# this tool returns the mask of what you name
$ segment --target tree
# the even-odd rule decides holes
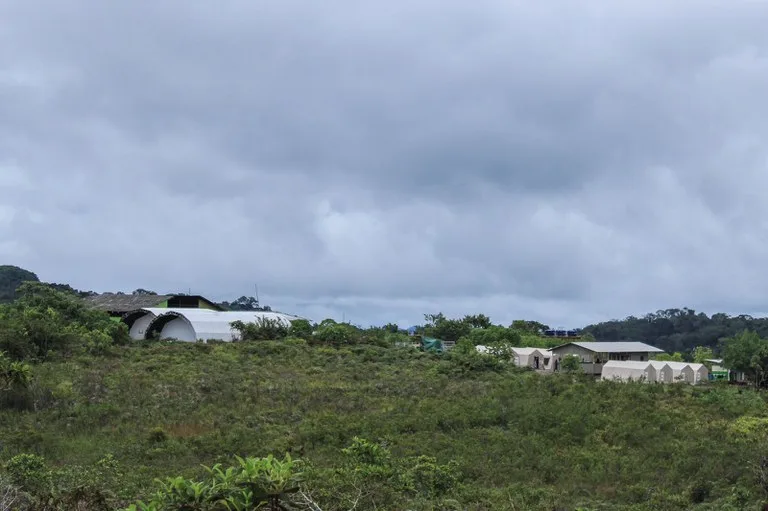
[[[291,321],[289,331],[289,335],[293,337],[301,338],[307,340],[309,340],[312,336],[313,329],[311,324],[308,320],[304,319],[299,319]]]
[[[67,353],[73,350],[80,350],[92,352],[102,352],[113,344],[125,344],[131,340],[125,323],[112,321],[106,313],[88,309],[81,300],[71,294],[59,291],[45,284],[34,282],[26,282],[18,288],[18,299],[13,303],[0,306],[0,350],[5,351],[13,359],[37,358],[41,359],[47,357],[50,352]]]
[[[696,363],[700,363],[704,364],[706,361],[714,358],[714,353],[712,349],[713,348],[701,346],[698,346],[693,349],[692,354],[693,361]]]
[[[424,318],[427,322],[423,330],[424,335],[428,337],[434,337],[441,340],[451,342],[456,342],[463,337],[469,334],[472,328],[469,324],[462,319],[448,319],[441,311],[436,314],[424,314]]]
[[[510,328],[493,325],[487,328],[480,328],[472,329],[466,337],[476,346],[479,345],[489,346],[504,343],[513,346],[521,346],[522,337],[518,331]]]
[[[561,361],[560,366],[562,370],[569,373],[573,373],[578,372],[582,370],[581,361],[579,357],[575,355],[566,355]]]
[[[489,317],[483,314],[477,314],[475,315],[466,315],[463,320],[464,322],[468,324],[473,328],[488,328],[492,326],[491,321]]]
[[[148,290],[141,288],[135,290],[130,294],[134,295],[143,296],[153,296],[157,295],[157,293],[153,291]]]
[[[724,340],[722,344],[722,356],[724,365],[730,369],[743,372],[759,387],[764,381],[768,372],[768,342],[753,331],[746,330],[738,335]]]
[[[11,302],[17,298],[17,290],[22,283],[27,282],[39,282],[37,275],[30,271],[14,266],[4,265],[0,267],[0,303],[6,303]]]
[[[522,320],[514,320],[510,327],[517,330],[538,335],[543,334],[546,330],[550,330],[549,326],[542,323],[536,321]]]
[[[654,359],[660,361],[664,361],[683,362],[684,360],[683,356],[680,352],[676,352],[671,355],[667,353],[662,353],[655,356]]]

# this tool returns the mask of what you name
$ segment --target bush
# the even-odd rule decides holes
[[[290,336],[307,340],[311,338],[313,330],[311,323],[307,320],[303,319],[292,320],[289,330],[289,334]]]
[[[355,343],[359,337],[359,333],[357,329],[347,324],[339,324],[334,322],[320,326],[313,334],[312,339],[315,343],[333,346],[349,345]]]
[[[73,352],[103,353],[110,346],[127,344],[130,340],[127,326],[123,323],[112,321],[106,313],[88,309],[78,298],[43,284],[27,282],[18,289],[20,297],[15,303],[0,306],[0,351],[5,351],[9,357],[16,360],[29,359],[44,359],[53,354],[69,354]]]
[[[232,328],[238,332],[242,341],[276,340],[286,338],[289,334],[289,327],[283,322],[272,318],[260,317],[256,321],[248,323],[240,321],[235,321],[231,323]]]
[[[164,481],[159,481],[159,488],[148,503],[141,502],[132,505],[124,511],[218,510],[240,510],[245,511],[261,509],[270,504],[270,509],[277,509],[281,501],[290,502],[292,494],[297,492],[303,475],[298,469],[300,462],[287,455],[281,460],[270,455],[264,458],[244,458],[236,457],[237,465],[223,469],[221,463],[206,469],[208,477],[200,482],[180,477],[168,478]]]

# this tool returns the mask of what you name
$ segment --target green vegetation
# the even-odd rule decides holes
[[[20,285],[26,282],[38,282],[39,280],[36,274],[27,270],[15,266],[5,265],[0,265],[0,304],[12,302],[17,296],[16,291]]]
[[[34,282],[26,282],[19,287],[17,291],[19,298],[11,304],[0,305],[0,351],[4,352],[9,358],[17,360],[42,360],[55,355],[67,355],[83,351],[94,354],[104,352],[114,344],[126,344],[129,340],[128,330],[124,324],[112,321],[106,314],[87,309],[75,296],[55,289],[47,285]]]
[[[592,335],[597,341],[615,341],[628,340],[648,343],[670,353],[677,352],[690,353],[696,346],[716,348],[722,339],[735,336],[746,330],[754,331],[762,337],[768,337],[768,318],[754,318],[748,315],[731,316],[721,313],[713,314],[711,317],[688,308],[663,310],[640,317],[630,316],[622,320],[615,320],[588,326],[583,329],[583,333]]]
[[[300,320],[287,327],[270,321],[235,325],[245,340],[235,343],[128,342],[125,327],[101,313],[86,309],[73,293],[29,281],[20,287],[17,301],[0,307],[0,510],[162,511],[303,510],[512,510],[627,511],[681,509],[729,511],[756,509],[768,499],[768,402],[763,391],[721,384],[697,386],[599,382],[580,373],[577,359],[564,358],[559,374],[542,374],[509,365],[509,348],[514,345],[545,346],[559,341],[538,336],[545,325],[527,321],[501,327],[482,314],[452,320],[440,314],[428,315],[419,333],[456,341],[455,349],[443,354],[420,351],[396,325],[365,329],[327,319],[316,326]],[[743,332],[722,341],[722,357],[760,386],[768,382],[768,342],[757,333]],[[695,359],[711,358],[712,350],[703,347],[692,350]],[[480,354],[474,347],[483,344],[491,354]]]
[[[71,509],[72,498],[82,498],[91,509],[115,509],[140,499],[166,508],[154,479],[180,478],[193,483],[211,481],[205,466],[238,466],[238,459],[293,456],[302,492],[286,496],[289,502],[300,503],[305,496],[324,510],[359,509],[593,509],[679,509],[697,505],[696,509],[748,509],[764,498],[757,467],[768,451],[765,423],[768,407],[761,393],[721,385],[700,388],[597,382],[570,374],[544,375],[518,369],[476,353],[436,355],[405,348],[353,345],[346,347],[313,346],[299,339],[209,345],[163,343],[113,348],[103,356],[84,353],[36,364],[28,390],[32,404],[27,410],[7,409],[0,412],[1,460],[5,461],[6,479],[31,502],[51,502],[51,509]]]

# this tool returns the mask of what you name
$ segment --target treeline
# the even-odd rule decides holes
[[[762,337],[768,337],[768,318],[757,318],[747,315],[730,316],[723,313],[718,313],[711,316],[688,308],[662,310],[639,317],[630,316],[622,320],[614,320],[587,326],[582,331],[593,335],[597,341],[636,341],[648,343],[668,352],[676,352],[691,353],[696,346],[703,346],[717,349],[722,339],[735,336],[747,330],[755,332]]]

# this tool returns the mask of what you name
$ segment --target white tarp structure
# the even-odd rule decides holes
[[[544,363],[542,368],[546,371],[555,371],[557,363],[556,361],[557,359],[555,353],[549,350],[540,350],[544,358],[543,359]]]
[[[552,364],[552,355],[549,351],[541,350],[537,348],[519,347],[512,347],[510,350],[512,355],[511,362],[520,367],[530,367],[539,370],[551,370]],[[479,353],[486,354],[492,354],[492,349],[486,346],[480,345],[475,347]]]
[[[183,314],[191,310],[196,310],[205,313],[215,314],[219,312],[211,309],[169,308],[163,308],[149,307],[130,312],[123,317],[123,321],[128,325],[130,337],[135,340],[142,340],[146,338],[146,333],[150,325],[154,319],[163,314],[172,313]]]
[[[703,364],[697,363],[691,363],[689,365],[693,371],[693,375],[694,377],[691,383],[695,385],[709,380],[709,371],[707,367]]]
[[[656,370],[657,374],[656,377],[656,381],[660,383],[674,383],[680,376],[680,370],[675,370],[670,364],[672,363],[665,361],[656,361],[652,360],[650,362]]]
[[[602,366],[601,380],[632,381],[654,382],[657,381],[657,370],[651,362],[625,361],[609,361]]]
[[[708,380],[708,369],[703,364],[669,361],[650,361],[658,371],[658,381],[664,383],[670,383],[683,382],[695,385]],[[666,372],[660,368],[666,367],[670,369]]]
[[[530,367],[534,369],[544,369],[545,364],[544,360],[546,355],[539,348],[515,347],[511,349],[513,356],[513,363],[519,367]]]
[[[671,361],[657,361],[655,360],[650,362],[657,368],[658,373],[658,381],[662,383],[692,382],[694,378],[693,370],[688,363]],[[662,370],[662,368],[669,368],[666,370]]]
[[[231,323],[235,321],[241,321],[245,323],[257,322],[261,319],[267,319],[279,322],[290,327],[291,321],[302,318],[282,313],[266,311],[216,311],[205,309],[191,309],[176,309],[172,311],[168,309],[153,309],[149,311],[157,315],[147,326],[144,334],[146,339],[174,339],[189,342],[194,342],[200,340],[210,340],[232,341],[238,339],[238,333],[232,329]]]

